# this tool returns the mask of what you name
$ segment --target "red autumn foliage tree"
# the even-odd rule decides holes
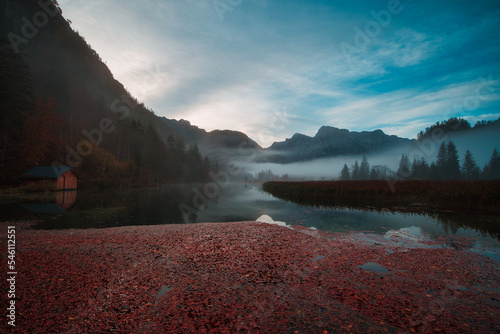
[[[21,159],[28,165],[37,165],[46,162],[52,158],[55,158],[58,147],[62,142],[60,135],[62,124],[62,119],[54,114],[54,99],[49,99],[45,101],[38,99],[32,115],[28,115],[24,124],[22,136],[23,140],[21,144]]]

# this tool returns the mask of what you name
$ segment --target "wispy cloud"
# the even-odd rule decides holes
[[[168,1],[94,0],[85,1],[59,0],[65,15],[107,63],[117,79],[161,116],[187,119],[198,126],[209,129],[226,128],[244,131],[264,146],[299,132],[313,135],[322,124],[358,130],[381,128],[388,133],[412,137],[426,124],[431,124],[457,114],[474,119],[483,115],[497,115],[500,104],[498,81],[500,77],[499,46],[495,32],[500,30],[500,10],[496,2],[487,0],[476,1],[473,6],[467,1],[421,2],[402,1],[404,11],[392,17],[391,22],[370,40],[370,44],[347,61],[339,46],[344,42],[353,42],[356,27],[363,29],[372,18],[371,11],[383,10],[387,4],[369,0],[350,3],[251,0],[242,2],[220,20],[211,0]],[[455,107],[474,94],[479,76],[493,76],[496,91],[473,108],[460,112]],[[272,126],[275,111],[287,109],[286,126]],[[152,75],[158,82],[157,86],[143,81]]]
[[[469,82],[448,85],[432,91],[421,89],[404,89],[362,98],[356,95],[351,96],[338,106],[318,111],[319,116],[338,126],[354,130],[368,130],[380,128],[392,134],[410,137],[415,137],[418,131],[424,129],[419,127],[425,123],[430,124],[453,117],[469,117],[471,113],[476,113],[476,109],[468,110],[457,108],[465,103],[470,99],[476,98],[476,93],[482,84],[480,80],[476,80]],[[500,97],[496,92],[477,100],[477,109],[481,109],[490,101],[498,101]],[[496,86],[499,80],[490,83]],[[416,131],[412,133],[408,131]]]

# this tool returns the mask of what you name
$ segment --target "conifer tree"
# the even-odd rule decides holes
[[[188,175],[189,179],[193,181],[200,181],[203,173],[203,162],[197,143],[190,145],[187,155],[187,159],[186,164],[187,162]]]
[[[446,163],[446,169],[445,167],[446,173],[445,178],[454,180],[459,179],[461,175],[460,171],[460,167],[458,153],[455,144],[451,141],[449,141],[447,146]]]
[[[407,155],[403,154],[402,155],[397,174],[399,175],[398,176],[405,179],[410,177],[411,175],[410,163]]]
[[[468,180],[476,180],[479,178],[480,170],[473,157],[472,154],[469,149],[467,149],[462,167],[462,175],[463,179]]]
[[[368,180],[369,178],[370,170],[370,166],[367,159],[366,155],[364,155],[360,166],[359,179],[362,180]]]
[[[489,162],[485,167],[485,168],[483,172],[484,176],[482,176],[486,179],[500,179],[500,155],[496,148],[495,148],[493,152]]]
[[[436,180],[438,177],[438,167],[437,167],[435,162],[432,162],[429,167],[429,169],[428,178],[432,180]]]
[[[418,161],[415,157],[411,168],[412,174],[412,178],[415,179],[428,179],[429,175],[429,166],[426,161],[423,157],[419,160]]]
[[[170,134],[167,139],[167,147],[169,151],[174,152],[174,151],[176,147],[176,143],[174,137]]]
[[[440,146],[438,152],[437,159],[435,165],[435,173],[433,176],[434,179],[444,179],[444,178],[446,174],[446,170],[447,156],[448,158],[447,151],[447,147],[444,141],[443,141]]]
[[[353,168],[352,175],[352,180],[359,180],[360,178],[360,168],[357,160],[356,159],[355,163],[352,168]]]
[[[340,178],[342,181],[346,181],[350,180],[350,174],[349,169],[347,165],[348,164],[344,164],[344,166],[341,172]]]

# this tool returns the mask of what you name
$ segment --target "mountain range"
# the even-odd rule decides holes
[[[263,148],[245,134],[237,131],[223,130],[217,130],[209,132],[191,124],[185,120],[175,120],[162,117],[163,122],[170,128],[183,135],[187,141],[196,142],[203,153],[222,161],[240,160],[249,154],[249,150],[254,152],[255,162],[270,162],[283,164],[301,161],[306,161],[343,155],[361,155],[385,150],[404,145],[410,144],[411,140],[392,135],[387,135],[381,130],[357,132],[352,132],[346,129],[340,129],[329,126],[322,126],[315,136],[311,137],[298,133],[282,142],[276,142],[267,148]]]
[[[240,160],[243,156],[247,155],[249,151],[259,152],[263,151],[262,147],[242,132],[229,130],[214,130],[209,132],[205,130],[193,125],[188,121],[182,119],[177,120],[161,117],[161,120],[171,129],[182,135],[188,142],[197,144],[201,152],[206,155],[217,161],[225,162],[229,161]]]
[[[381,130],[357,132],[352,132],[346,129],[341,129],[329,126],[322,126],[315,136],[311,137],[301,134],[296,134],[282,142],[275,142],[268,149],[269,153],[262,160],[270,162],[284,163],[313,160],[323,158],[345,155],[361,155],[394,148],[395,147],[409,144],[411,141],[408,139],[386,134]]]
[[[500,142],[500,119],[495,121],[482,121],[473,126],[463,119],[452,118],[432,125],[418,134],[417,139],[410,139],[386,134],[381,130],[356,132],[329,126],[322,126],[313,137],[297,133],[281,142],[274,142],[269,148],[263,148],[245,134],[240,132],[227,130],[222,131],[218,130],[209,132],[191,124],[189,121],[168,119],[163,117],[162,119],[170,128],[183,135],[187,141],[197,142],[202,152],[221,161],[236,161],[241,160],[250,155],[254,156],[254,162],[261,163],[267,162],[281,164],[310,161],[319,159],[343,156],[358,156],[381,153],[390,150],[399,149],[399,154],[418,148],[432,140],[434,146],[438,147],[442,140],[454,140],[463,147],[472,148],[483,145],[480,142]],[[436,131],[443,134],[439,139],[435,138]],[[486,151],[483,158],[489,157],[492,151]]]

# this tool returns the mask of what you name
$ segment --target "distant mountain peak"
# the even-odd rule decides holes
[[[170,128],[183,135],[186,140],[191,143],[197,143],[202,154],[209,155],[210,157],[220,161],[229,161],[237,159],[239,155],[244,154],[246,149],[257,150],[263,149],[255,142],[244,133],[232,130],[214,130],[209,132],[196,126],[191,124],[189,121],[181,119],[181,120],[170,119],[163,117],[160,119]]]
[[[342,129],[330,126],[322,126],[318,131],[315,137],[327,137],[332,136],[345,135],[349,133],[349,130],[346,129]]]
[[[272,154],[266,154],[261,160],[281,163],[285,163],[318,159],[343,155],[360,154],[364,154],[397,146],[411,143],[409,139],[392,136],[386,134],[381,130],[355,132],[330,126],[322,126],[313,138],[302,134],[296,133],[290,138],[282,142],[275,142],[267,149]]]

